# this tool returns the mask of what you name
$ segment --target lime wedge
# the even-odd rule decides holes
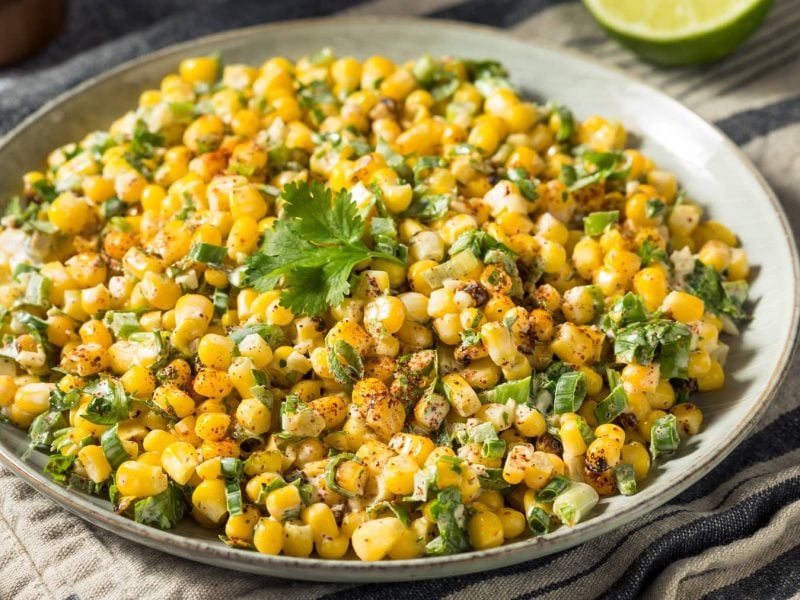
[[[644,59],[663,65],[676,66],[711,62],[722,58],[734,50],[760,25],[772,4],[772,0],[582,0],[595,18],[609,33]]]

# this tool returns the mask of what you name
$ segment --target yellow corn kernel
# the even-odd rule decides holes
[[[130,460],[122,463],[118,468],[115,475],[115,482],[122,496],[131,496],[140,498],[157,495],[166,490],[168,485],[168,479],[162,470],[160,466],[152,466],[136,461]]]
[[[703,420],[703,414],[700,408],[693,404],[689,403],[682,403],[672,407],[670,411],[676,418],[678,431],[688,435],[696,435],[700,430]]]
[[[401,495],[409,495],[413,493],[414,485],[414,476],[419,469],[419,465],[411,456],[399,455],[390,459],[387,463],[383,474],[384,482],[388,491],[394,494]]]
[[[278,521],[282,521],[288,518],[292,518],[298,515],[302,505],[302,501],[297,486],[288,485],[269,492],[266,501],[266,507],[272,517]]]
[[[701,319],[705,309],[703,300],[694,295],[679,291],[671,291],[665,298],[662,305],[662,309],[665,314],[680,322],[689,323]]]
[[[201,57],[188,58],[181,61],[179,67],[179,72],[182,79],[187,82],[192,84],[199,83],[211,83],[217,79],[220,66],[218,58],[207,56]]]
[[[211,525],[217,525],[221,523],[227,514],[227,506],[225,482],[221,479],[204,479],[194,490],[192,494],[193,515],[199,521],[204,524]]]
[[[89,445],[82,448],[78,453],[78,458],[81,464],[84,468],[89,478],[96,483],[101,483],[107,480],[111,473],[111,467],[101,447],[96,445]]]
[[[659,381],[660,369],[658,363],[650,365],[627,364],[622,370],[620,378],[627,392],[655,392]]]
[[[623,444],[625,440],[625,431],[618,425],[611,423],[606,423],[596,427],[594,433],[596,437],[608,437],[615,440],[620,444]]]
[[[180,485],[185,485],[192,478],[199,463],[199,458],[196,450],[191,444],[181,441],[171,443],[162,449],[160,460],[163,469],[174,481]]]
[[[688,365],[688,374],[690,378],[696,379],[708,372],[711,367],[711,357],[708,352],[701,350],[695,350],[690,353]]]
[[[196,434],[205,441],[219,441],[224,439],[227,435],[228,429],[230,425],[231,418],[228,414],[216,412],[202,413],[197,417],[197,421],[195,427]]]
[[[701,247],[697,258],[706,265],[713,267],[716,271],[721,272],[725,271],[729,267],[731,260],[731,249],[723,242],[716,240],[709,240]]]
[[[587,445],[576,420],[571,420],[562,423],[559,432],[564,452],[564,456],[578,456],[584,454],[587,448]]]
[[[330,507],[322,502],[318,502],[310,505],[304,508],[301,513],[302,522],[311,527],[313,538],[316,544],[325,539],[332,539],[338,537],[340,533],[335,517]]]
[[[556,339],[550,343],[551,350],[562,360],[569,363],[579,365],[591,364],[594,360],[595,351],[593,339],[574,324],[567,322],[560,326],[557,331]]]
[[[586,451],[586,465],[588,469],[594,472],[602,472],[614,467],[620,462],[622,444],[615,439],[608,437],[598,437],[591,443]]]
[[[193,399],[187,394],[174,385],[170,384],[160,386],[153,391],[153,402],[158,405],[161,409],[170,414],[173,414],[179,418],[183,418],[190,415],[194,412],[195,404]]]
[[[475,513],[468,523],[468,531],[470,543],[474,549],[479,550],[497,547],[503,543],[504,539],[504,530],[502,521],[499,516],[491,512],[485,511]]]
[[[725,374],[723,368],[717,360],[712,359],[711,364],[708,371],[697,378],[697,383],[699,391],[711,391],[719,389],[724,386],[725,378]]]
[[[650,455],[644,445],[638,442],[634,441],[623,445],[621,453],[621,461],[633,466],[637,480],[641,480],[648,474],[650,467]]]
[[[66,192],[59,195],[52,203],[49,207],[47,212],[49,221],[57,228],[64,233],[69,234],[74,234],[78,233],[89,224],[92,218],[92,211],[90,206],[85,199],[70,192]]]
[[[159,429],[154,429],[147,433],[142,442],[142,445],[145,451],[160,453],[169,445],[177,441],[177,439],[167,431]]]
[[[537,409],[530,407],[524,404],[521,404],[516,407],[515,412],[514,424],[518,432],[525,437],[537,437],[546,431],[547,425],[545,418]]]
[[[675,402],[675,392],[669,380],[663,379],[658,382],[655,390],[646,394],[649,402],[653,408],[661,410],[667,410],[672,407]]]
[[[366,521],[358,526],[352,536],[352,546],[357,556],[363,561],[374,561],[383,559],[399,539],[405,530],[405,526],[395,517],[385,517],[378,519]]]

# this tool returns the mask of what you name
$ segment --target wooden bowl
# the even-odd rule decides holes
[[[4,65],[23,59],[41,48],[54,37],[59,30],[64,19],[66,0],[0,0],[0,65]]]

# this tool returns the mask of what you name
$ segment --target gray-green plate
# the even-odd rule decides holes
[[[216,539],[216,533],[186,522],[174,531],[161,531],[137,524],[112,513],[108,502],[61,488],[41,475],[43,456],[37,453],[25,461],[26,435],[12,427],[0,426],[0,460],[30,484],[82,518],[140,544],[197,561],[238,570],[301,579],[361,582],[434,578],[488,570],[546,555],[587,541],[659,507],[712,469],[744,438],[771,398],[788,362],[798,322],[798,259],[786,218],[776,198],[749,161],[727,138],[692,112],[661,93],[622,74],[565,51],[530,43],[496,30],[441,22],[388,19],[338,19],[283,23],[228,32],[170,48],[122,66],[52,101],[15,129],[0,143],[0,197],[5,201],[19,190],[21,173],[41,167],[49,150],[103,127],[135,105],[140,91],[156,85],[184,57],[221,51],[226,62],[260,63],[275,54],[296,58],[328,45],[341,56],[350,54],[360,58],[379,53],[401,61],[427,54],[502,60],[525,93],[540,99],[555,99],[572,107],[579,117],[597,114],[622,121],[641,141],[641,149],[663,167],[674,171],[691,196],[707,207],[712,217],[726,223],[739,235],[753,265],[752,297],[755,301],[753,318],[739,339],[733,341],[727,368],[728,380],[723,390],[698,398],[706,416],[704,431],[687,442],[675,457],[660,462],[637,495],[603,500],[591,518],[571,529],[566,527],[544,537],[521,541],[495,549],[448,556],[375,563],[268,556],[229,548]]]

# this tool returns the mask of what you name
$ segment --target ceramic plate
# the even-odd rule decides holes
[[[166,532],[142,526],[112,513],[108,502],[61,488],[41,475],[44,456],[36,452],[27,461],[22,458],[27,442],[24,432],[0,425],[0,460],[27,482],[84,519],[138,543],[201,562],[243,571],[303,579],[362,582],[433,578],[487,570],[525,561],[588,541],[664,504],[718,464],[740,441],[763,412],[787,365],[798,322],[797,292],[798,260],[786,218],[774,195],[744,155],[716,129],[670,98],[624,75],[574,54],[522,41],[500,31],[451,23],[396,19],[340,19],[282,23],[228,32],[170,48],[127,64],[52,101],[10,133],[0,145],[0,197],[5,201],[19,190],[20,174],[41,167],[49,150],[80,138],[89,131],[106,128],[114,118],[135,106],[140,90],[153,87],[185,57],[221,51],[226,62],[259,63],[275,54],[296,58],[329,45],[339,54],[363,58],[379,52],[401,62],[425,53],[502,61],[525,93],[537,99],[555,99],[570,106],[580,118],[596,114],[619,120],[641,141],[641,149],[666,169],[674,171],[691,196],[708,208],[711,217],[726,222],[740,237],[754,267],[751,296],[755,301],[753,320],[731,347],[725,389],[699,399],[706,416],[704,431],[683,445],[679,454],[659,464],[637,495],[603,500],[591,519],[573,528],[562,527],[555,533],[490,550],[441,557],[379,563],[275,557],[232,549],[217,540],[216,533],[185,522],[176,531]]]

